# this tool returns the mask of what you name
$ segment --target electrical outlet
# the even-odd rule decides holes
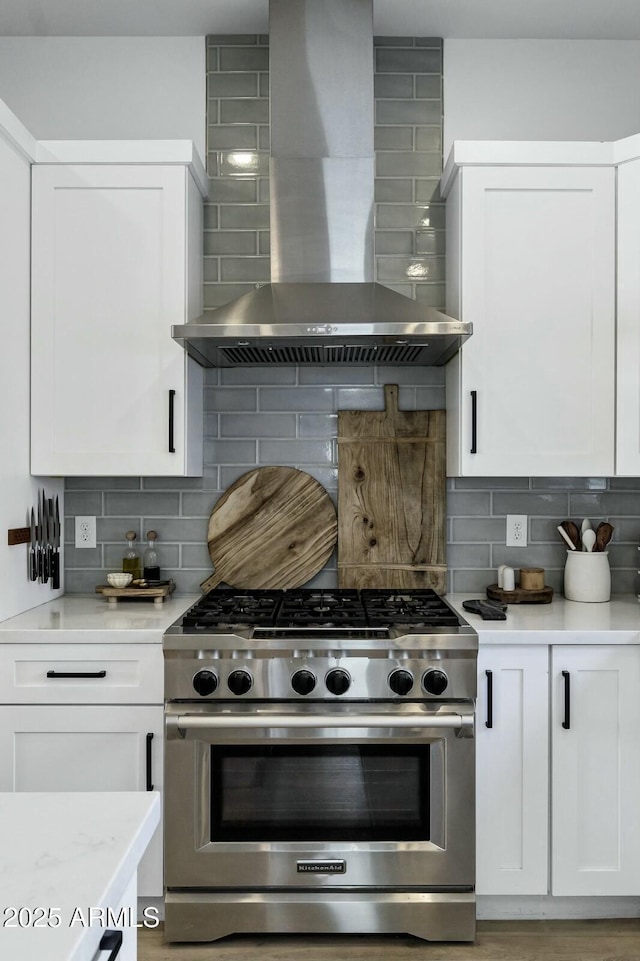
[[[527,547],[527,515],[507,515],[506,520],[506,547]]]
[[[75,548],[96,548],[97,544],[96,525],[96,516],[75,516]]]

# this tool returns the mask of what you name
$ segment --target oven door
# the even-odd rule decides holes
[[[474,717],[472,704],[334,704],[226,705],[169,704],[166,719],[165,818],[165,882],[167,889],[194,888],[225,889],[352,887],[363,888],[473,888],[475,871]]]

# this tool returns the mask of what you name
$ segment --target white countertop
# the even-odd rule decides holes
[[[165,630],[203,595],[173,594],[160,605],[142,599],[122,600],[112,606],[101,595],[80,595],[68,594],[0,622],[0,643],[101,643],[160,643]]]
[[[164,631],[199,599],[200,595],[174,595],[159,606],[141,600],[123,601],[114,606],[108,604],[103,597],[88,595],[65,595],[0,623],[0,643],[161,643]],[[446,600],[478,631],[480,643],[573,644],[606,643],[640,643],[640,603],[635,594],[618,594],[606,603],[584,603],[569,601],[556,594],[550,604],[508,604],[506,621],[483,621],[481,617],[464,610],[461,601],[485,595],[470,594],[446,594]]]
[[[105,793],[1,793],[0,799],[0,958],[10,961],[92,961],[103,929],[80,924],[73,910],[79,908],[87,919],[89,908],[117,908],[160,819],[160,796],[158,792]],[[35,927],[33,923],[20,927],[6,927],[9,908],[57,910],[61,918],[57,927]]]
[[[447,594],[446,599],[463,618],[478,632],[480,644],[591,644],[605,643],[628,644],[640,643],[640,603],[635,594],[612,595],[612,599],[605,603],[586,603],[570,601],[555,594],[550,604],[511,604],[506,607],[507,621],[483,621],[481,616],[464,610],[461,601],[486,595],[470,594]]]

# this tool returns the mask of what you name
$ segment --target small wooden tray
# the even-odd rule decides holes
[[[104,595],[107,599],[109,604],[115,605],[121,599],[138,599],[153,600],[154,604],[161,605],[164,601],[175,589],[175,583],[172,579],[169,584],[155,587],[135,587],[131,586],[124,588],[114,588],[108,585],[102,585],[96,586],[95,591]]]
[[[535,604],[551,603],[553,595],[553,588],[546,586],[539,590],[526,590],[518,587],[511,591],[505,591],[496,584],[486,588],[487,597],[493,600],[497,600],[503,603],[510,604],[524,603]]]

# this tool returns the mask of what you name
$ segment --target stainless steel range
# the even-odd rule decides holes
[[[475,932],[475,775],[474,706],[476,690],[477,633],[431,590],[339,590],[241,591],[217,589],[201,599],[164,636],[166,719],[165,814],[165,938],[170,941],[206,941],[241,932],[408,933],[430,940],[473,940]]]

